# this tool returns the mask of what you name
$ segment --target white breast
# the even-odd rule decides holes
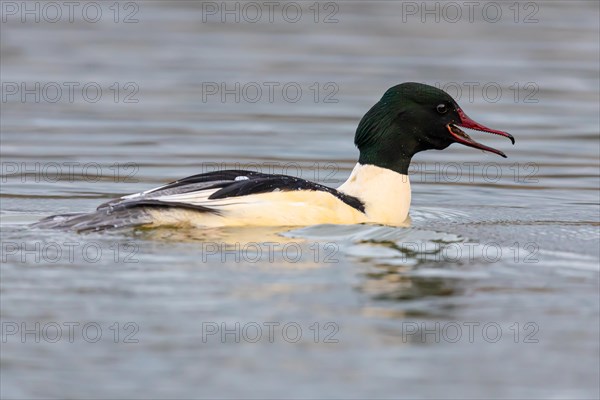
[[[359,197],[364,203],[368,222],[392,225],[401,225],[407,219],[411,201],[411,189],[408,175],[400,174],[391,170],[371,165],[362,165],[357,163],[347,181],[338,188],[338,190],[352,196]]]

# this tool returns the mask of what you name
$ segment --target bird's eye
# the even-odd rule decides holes
[[[448,107],[443,102],[436,107],[436,109],[439,114],[444,114],[448,111]]]

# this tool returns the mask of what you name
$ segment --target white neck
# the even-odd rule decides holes
[[[408,175],[401,174],[391,170],[371,165],[362,165],[357,163],[347,181],[337,189],[344,193],[358,198],[364,202],[368,222],[392,225],[400,225],[407,219],[411,200],[411,189]]]

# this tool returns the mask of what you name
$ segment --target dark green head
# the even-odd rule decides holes
[[[441,150],[456,142],[472,147],[493,152],[505,157],[504,153],[476,142],[457,127],[459,126],[496,134],[510,138],[514,145],[514,138],[508,133],[491,129],[479,124],[467,117],[450,95],[435,87],[419,83],[407,82],[388,89],[379,102],[368,111],[360,122],[355,135],[355,143],[360,151],[359,164],[370,164],[407,174],[411,158],[418,152],[432,149]]]

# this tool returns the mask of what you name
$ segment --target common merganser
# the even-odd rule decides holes
[[[411,193],[408,170],[411,159],[418,152],[432,149],[443,150],[454,142],[507,157],[503,152],[476,142],[458,127],[463,127],[508,137],[514,145],[514,137],[505,132],[488,128],[470,119],[447,92],[434,87],[418,83],[409,82],[397,85],[387,90],[381,99],[364,115],[357,128],[354,141],[360,152],[359,159],[350,176],[337,190],[293,176],[266,174],[241,170],[227,170],[194,175],[151,190],[125,196],[100,205],[94,213],[82,214],[56,215],[44,219],[33,226],[83,231],[138,226],[146,227],[167,226],[217,227],[232,226],[302,226],[320,224],[346,224],[369,223],[399,226],[407,219],[411,200]]]

